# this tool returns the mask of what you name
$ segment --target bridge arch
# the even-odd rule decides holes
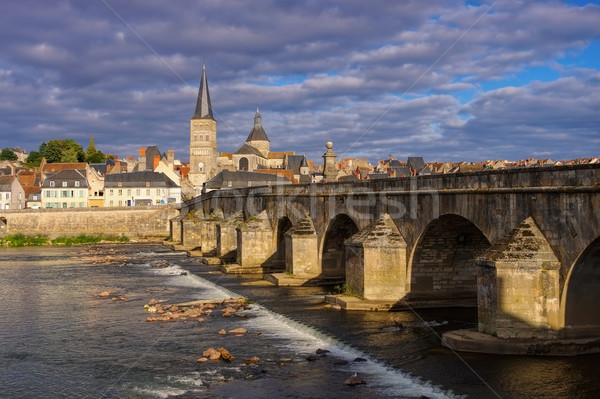
[[[345,278],[345,249],[344,242],[353,235],[359,231],[357,223],[348,215],[342,213],[337,215],[330,221],[322,241],[321,262],[321,273],[324,278]]]
[[[597,308],[600,306],[600,290],[597,289],[600,285],[600,237],[598,237],[582,252],[571,268],[563,292],[563,299],[562,314],[565,329],[564,334],[569,337],[596,336],[600,333],[600,313]]]
[[[274,266],[279,267],[285,267],[286,252],[285,233],[289,231],[293,226],[291,221],[287,216],[283,216],[278,220],[276,233],[274,236],[275,240],[275,252],[273,262]]]
[[[490,242],[478,227],[472,222],[462,216],[454,214],[445,214],[430,222],[417,241],[409,261],[407,280],[409,286],[408,295],[411,299],[426,298],[436,300],[466,300],[475,307],[477,295],[477,269],[474,259],[490,247]]]

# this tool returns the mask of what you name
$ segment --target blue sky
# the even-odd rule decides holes
[[[189,119],[194,111],[202,64],[206,64],[213,109],[218,125],[218,147],[220,152],[234,152],[242,145],[252,127],[255,109],[259,106],[272,151],[295,151],[321,163],[326,141],[333,141],[337,156],[367,158],[373,163],[390,155],[404,160],[409,156],[423,156],[426,161],[473,161],[496,159],[551,158],[555,160],[600,156],[600,7],[598,1],[449,1],[445,0],[392,2],[384,0],[305,1],[285,2],[273,0],[182,0],[174,3],[157,0],[130,0],[58,1],[24,0],[3,4],[0,16],[0,148],[20,146],[30,151],[49,139],[73,138],[85,148],[92,134],[99,149],[124,157],[137,154],[140,147],[157,144],[163,152],[172,148],[183,162],[189,159]]]

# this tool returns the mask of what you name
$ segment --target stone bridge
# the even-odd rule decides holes
[[[263,187],[214,191],[186,202],[179,217],[171,221],[172,239],[190,247],[199,247],[205,256],[219,258],[228,272],[262,272],[281,284],[344,283],[345,292],[366,300],[415,303],[425,301],[431,306],[467,301],[478,308],[478,324],[480,332],[503,338],[572,338],[600,336],[600,250],[600,165],[577,165],[573,166],[509,169],[471,173],[436,175],[359,182]]]

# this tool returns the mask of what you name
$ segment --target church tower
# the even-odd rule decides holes
[[[191,183],[197,188],[201,188],[202,184],[218,173],[217,166],[217,160],[218,152],[217,148],[216,125],[216,121],[213,116],[206,74],[205,66],[203,64],[202,74],[194,116],[190,120],[190,170],[188,177]]]
[[[246,141],[247,144],[255,148],[261,152],[264,157],[268,157],[270,150],[270,141],[262,125],[262,118],[260,114],[259,109],[257,108],[254,119],[254,125]]]

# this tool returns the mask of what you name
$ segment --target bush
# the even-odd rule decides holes
[[[5,246],[19,247],[26,246],[38,246],[46,244],[48,239],[46,237],[38,235],[32,236],[26,236],[20,232],[16,234],[7,236],[3,239],[0,239],[0,245]]]
[[[129,238],[125,236],[109,235],[102,235],[92,236],[82,234],[73,237],[69,236],[64,236],[58,237],[52,240],[52,245],[67,245],[86,244],[90,244],[97,243],[101,241],[122,242],[129,242]]]

